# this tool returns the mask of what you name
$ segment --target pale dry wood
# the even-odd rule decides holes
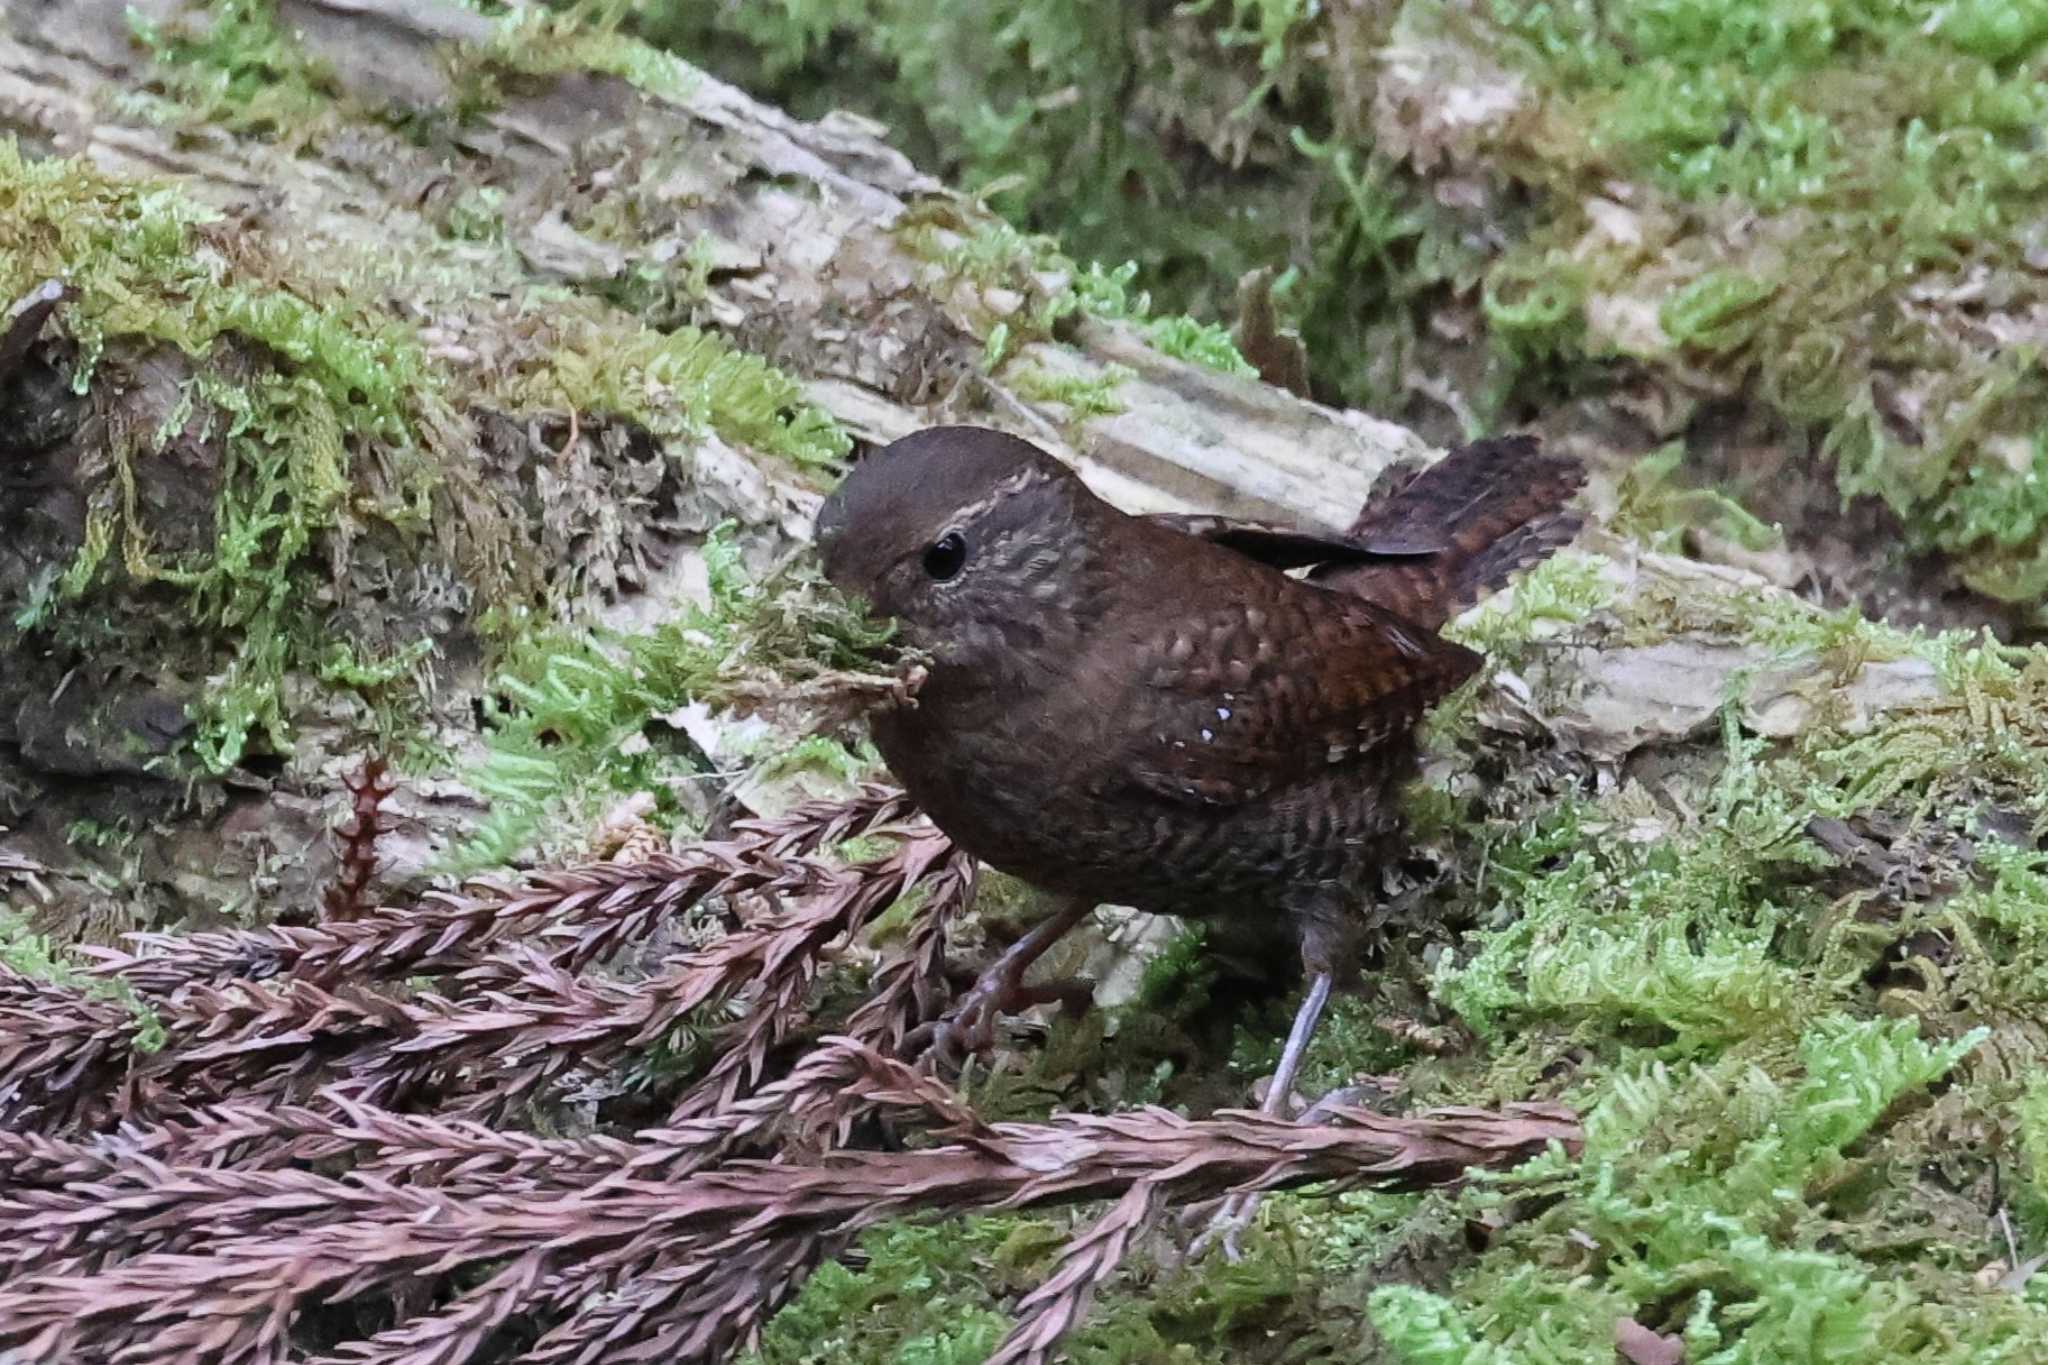
[[[1134,510],[1207,510],[1344,525],[1388,460],[1424,452],[1419,440],[1397,425],[1300,401],[1280,390],[1160,356],[1127,324],[1084,323],[1071,345],[1032,343],[1013,365],[1090,379],[1117,365],[1132,371],[1116,390],[1124,411],[1069,427],[1058,404],[1034,403],[973,373],[980,329],[1015,301],[962,286],[915,252],[898,226],[906,213],[943,199],[954,217],[976,215],[854,117],[802,123],[705,74],[658,95],[611,75],[579,73],[509,83],[505,102],[452,135],[469,160],[460,166],[365,119],[350,119],[294,148],[217,132],[196,140],[122,112],[112,96],[150,81],[150,58],[130,36],[127,0],[6,0],[0,47],[0,126],[35,146],[84,154],[114,172],[173,176],[202,199],[246,212],[307,243],[382,254],[422,250],[439,232],[428,211],[450,193],[449,180],[516,187],[506,206],[506,226],[525,271],[475,261],[479,289],[604,274],[662,247],[708,241],[721,274],[708,307],[748,346],[801,374],[814,397],[859,434],[881,440],[936,420],[970,415],[1042,441],[1105,493]],[[435,113],[453,97],[447,52],[486,43],[491,22],[457,6],[401,0],[282,0],[280,18],[333,74],[346,108]],[[556,188],[627,150],[662,157],[660,242],[597,242],[548,210]],[[733,512],[802,536],[816,496],[799,481],[712,441],[698,456],[700,478],[720,488]],[[147,0],[134,8],[160,22],[184,13],[172,0]]]

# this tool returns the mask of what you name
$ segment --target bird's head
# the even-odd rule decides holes
[[[1027,441],[990,429],[954,425],[929,429],[896,441],[862,459],[823,506],[816,527],[826,575],[841,590],[863,598],[875,612],[897,619],[905,643],[930,652],[939,664],[988,665],[1008,651],[1044,649],[1075,629],[1089,550],[1087,523],[1096,501],[1071,471]]]

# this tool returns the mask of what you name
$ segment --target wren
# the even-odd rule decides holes
[[[945,1057],[992,1042],[995,1014],[1015,1002],[1028,964],[1100,902],[1203,920],[1233,919],[1293,936],[1311,981],[1265,1104],[1279,1113],[1333,983],[1350,968],[1373,876],[1398,839],[1397,787],[1417,772],[1416,722],[1480,668],[1480,655],[1437,634],[1444,621],[1571,538],[1579,519],[1563,507],[1584,479],[1575,461],[1540,454],[1533,438],[1507,437],[1466,445],[1425,470],[1384,475],[1346,536],[1321,535],[1212,516],[1130,516],[1095,496],[1070,469],[1028,442],[992,429],[935,427],[894,442],[860,461],[822,508],[817,527],[827,577],[900,625],[900,639],[930,655],[929,674],[913,701],[876,715],[872,736],[898,781],[942,830],[980,860],[1064,898],[1064,908],[1004,953],[935,1032],[936,1050]]]

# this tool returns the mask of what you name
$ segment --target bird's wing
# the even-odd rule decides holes
[[[1350,766],[1415,725],[1424,711],[1477,671],[1482,657],[1373,605],[1276,579],[1222,605],[1190,613],[1169,613],[1141,643],[1124,698],[1126,721],[1116,726],[1124,752],[1103,756],[1106,778],[1174,801],[1212,805],[1236,805],[1335,766]]]
[[[1448,540],[1419,525],[1393,525],[1372,530],[1356,538],[1302,531],[1255,521],[1204,514],[1153,513],[1141,519],[1222,546],[1258,563],[1285,570],[1314,565],[1341,566],[1407,560],[1429,556],[1447,547]]]

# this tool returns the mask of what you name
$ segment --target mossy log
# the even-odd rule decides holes
[[[657,91],[591,68],[507,75],[500,102],[454,127],[466,57],[489,48],[494,22],[454,5],[284,0],[277,19],[330,81],[335,108],[356,114],[344,127],[276,139],[207,135],[121,117],[109,89],[149,87],[153,63],[126,14],[170,21],[190,6],[96,0],[52,6],[20,1],[5,8],[12,32],[0,45],[0,126],[58,153],[80,154],[119,174],[174,176],[186,191],[317,248],[323,241],[402,256],[444,236],[445,206],[470,186],[502,189],[504,230],[517,256],[479,268],[468,284],[481,292],[556,282],[587,289],[691,247],[710,258],[703,314],[804,379],[809,392],[858,436],[883,440],[931,422],[939,412],[983,407],[1064,455],[1120,501],[1147,508],[1201,508],[1344,524],[1387,461],[1425,449],[1407,430],[1361,413],[1334,411],[1158,353],[1128,324],[1083,321],[1067,345],[1033,341],[1021,354],[1064,377],[1098,381],[1113,364],[1133,371],[1116,389],[1122,412],[1082,422],[1081,441],[1066,438],[1060,404],[1030,399],[976,373],[985,332],[1047,282],[1018,269],[1014,288],[979,288],[913,248],[905,216],[964,236],[993,222],[910,164],[872,127],[850,117],[803,124],[696,70]],[[804,491],[700,453],[697,473],[754,522],[797,515],[812,501]],[[659,170],[667,173],[634,206],[655,215],[606,238],[593,226],[606,191]],[[377,126],[443,119],[451,123],[427,145]]]
[[[1004,424],[1070,459],[1102,492],[1133,510],[1202,508],[1334,526],[1346,521],[1381,468],[1425,450],[1408,430],[1162,352],[1144,322],[1049,304],[1071,299],[1076,268],[916,170],[875,128],[851,117],[801,123],[700,72],[612,38],[538,26],[519,33],[455,5],[283,0],[270,24],[257,8],[12,1],[0,39],[0,125],[33,153],[79,157],[115,177],[160,180],[220,213],[211,248],[265,289],[318,299],[344,290],[354,315],[417,337],[424,368],[400,381],[434,398],[429,476],[459,490],[436,510],[440,540],[481,542],[498,578],[559,579],[553,560],[587,559],[560,609],[630,624],[658,619],[702,584],[692,545],[714,521],[734,520],[758,564],[802,541],[823,485],[819,470],[790,457],[791,401],[806,399],[851,437],[875,442],[945,419]],[[145,659],[124,670],[28,665],[0,687],[0,779],[24,853],[61,870],[79,830],[109,831],[144,854],[121,909],[77,879],[103,933],[262,897],[305,907],[328,869],[322,830],[346,798],[338,774],[378,741],[361,710],[326,706],[334,684],[291,673],[292,747],[258,775],[246,762],[201,783],[216,795],[166,822],[173,787],[155,764],[219,674],[184,675],[174,687]],[[1669,641],[1644,654],[1575,654],[1568,747],[1611,767],[1647,740],[1675,738],[1712,721],[1700,688],[1676,705],[1668,682],[1697,668],[1727,679],[1763,657],[1726,633],[1701,651]],[[464,612],[379,601],[386,575],[350,559],[350,535],[318,527],[340,612],[412,614],[438,654],[424,725],[458,758],[476,756],[471,710],[487,683],[473,621],[495,592],[462,564]],[[649,399],[657,371],[630,361],[683,323],[697,323],[797,378],[758,414],[718,410],[742,385]],[[13,602],[85,539],[109,425],[88,420],[43,463],[44,509],[65,533],[20,549],[0,582]],[[455,781],[408,779],[394,802],[384,876],[412,881],[480,815],[476,795]],[[196,363],[151,346],[97,373],[92,412],[144,430],[167,420]],[[212,490],[158,461],[144,499],[203,523]],[[622,488],[614,463],[624,431],[681,474]],[[496,463],[527,495],[493,498],[472,467]],[[145,531],[157,550],[174,536],[167,517]],[[557,310],[582,326],[546,331]]]
[[[805,397],[854,437],[878,441],[948,417],[1006,423],[1056,449],[1122,503],[1342,523],[1387,460],[1423,449],[1407,431],[1358,413],[1333,411],[1156,351],[1135,322],[1066,317],[1033,330],[1023,316],[1066,285],[1020,238],[986,266],[963,266],[962,244],[1001,240],[993,220],[922,174],[858,120],[795,121],[706,75],[609,40],[537,32],[514,44],[490,21],[455,5],[303,3],[223,9],[92,0],[7,6],[0,41],[0,124],[29,154],[77,157],[121,181],[148,178],[217,211],[207,269],[244,276],[249,293],[336,299],[356,329],[392,327],[417,339],[423,369],[396,382],[436,399],[423,446],[430,479],[456,486],[434,535],[483,547],[451,573],[472,609],[425,623],[442,661],[430,714],[447,742],[483,686],[469,627],[503,581],[560,578],[543,560],[594,559],[562,613],[591,607],[615,621],[656,619],[703,580],[689,546],[715,521],[735,521],[756,565],[804,539],[822,482],[775,446]],[[232,901],[264,862],[292,870],[273,891],[302,904],[324,869],[320,834],[342,770],[369,743],[358,715],[320,717],[326,685],[295,676],[292,751],[255,780],[245,763],[169,849],[151,831],[170,795],[150,764],[188,735],[178,717],[221,680],[215,658],[168,685],[144,659],[123,678],[23,666],[0,697],[12,820],[46,863],[65,865],[63,829],[139,832],[153,903],[112,915],[102,931]],[[32,518],[50,534],[22,539],[0,581],[13,606],[86,542],[93,498],[112,476],[93,444],[167,421],[200,360],[116,338],[72,439],[40,459]],[[762,412],[720,420],[724,391],[646,398],[623,352],[662,346],[681,322],[698,322],[797,377],[801,388],[770,393]],[[224,457],[212,450],[181,478],[173,461],[150,461],[138,521],[152,550],[199,552]],[[458,784],[405,783],[386,871],[405,880],[478,814]],[[332,594],[360,617],[380,611],[345,540],[312,527],[336,565]],[[682,477],[625,489],[609,466],[624,431]],[[1095,416],[1019,392],[1007,376],[1036,377],[1040,393],[1095,392]],[[223,822],[261,832],[257,857],[219,858]],[[492,498],[473,468],[499,464],[528,496]],[[982,367],[986,338],[999,328],[1017,342],[994,378]],[[66,777],[100,784],[50,806],[40,795]],[[557,308],[580,325],[545,334]],[[549,462],[568,486],[550,495]],[[497,559],[487,584],[474,559]]]

